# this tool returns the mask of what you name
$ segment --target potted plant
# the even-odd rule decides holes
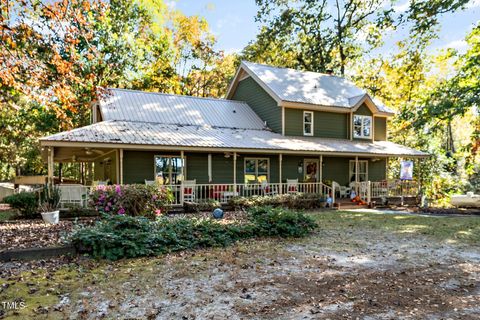
[[[59,220],[59,212],[60,196],[60,191],[58,187],[52,186],[44,187],[43,198],[39,207],[42,218],[46,223],[53,224],[58,224]]]

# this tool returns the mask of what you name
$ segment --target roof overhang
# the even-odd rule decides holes
[[[398,154],[358,152],[344,152],[297,150],[260,149],[250,148],[226,148],[204,147],[186,146],[164,145],[124,144],[126,143],[107,143],[85,142],[76,142],[48,141],[44,140],[40,142],[42,147],[60,147],[83,148],[103,148],[144,151],[180,151],[203,152],[233,152],[257,154],[311,155],[342,156],[380,157],[394,157],[417,158],[427,158],[431,156],[428,154],[421,155],[403,154]]]

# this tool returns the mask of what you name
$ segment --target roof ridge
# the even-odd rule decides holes
[[[316,74],[319,75],[331,77],[335,77],[341,79],[343,79],[349,81],[351,81],[344,77],[343,77],[333,74],[324,73],[320,72],[305,70],[301,70],[293,68],[287,67],[282,67],[270,65],[262,63],[251,62],[246,60],[242,60],[243,63],[257,65],[275,69],[290,70],[297,72],[306,73]]]
[[[130,89],[122,88],[116,88],[108,87],[104,89],[111,90],[115,90],[131,92],[136,93],[148,94],[159,95],[177,97],[191,98],[192,99],[207,100],[220,101],[224,102],[233,103],[246,104],[246,102],[237,100],[233,100],[221,98],[205,97],[192,96],[186,95],[174,94],[159,92],[151,92],[147,91]]]

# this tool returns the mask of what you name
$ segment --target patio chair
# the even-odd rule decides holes
[[[183,201],[186,202],[195,202],[196,196],[196,191],[195,193],[196,185],[196,179],[194,180],[186,180],[181,182],[183,193]]]
[[[85,207],[87,202],[88,194],[88,188],[82,185],[78,184],[69,184],[65,185],[59,185],[58,187],[60,191],[60,203],[61,207],[65,207],[65,204],[77,205],[81,207]]]
[[[290,194],[294,194],[298,192],[298,179],[288,179],[286,180],[287,188],[287,193]]]
[[[349,197],[350,191],[351,189],[348,187],[344,186],[340,186],[340,196],[341,198],[345,198]]]
[[[341,198],[341,188],[340,184],[335,181],[332,181],[332,192],[335,193],[336,196],[338,194]]]

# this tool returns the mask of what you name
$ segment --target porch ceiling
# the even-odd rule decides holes
[[[92,162],[99,158],[103,158],[109,155],[116,156],[112,153],[116,150],[115,149],[107,148],[98,148],[75,146],[69,147],[56,147],[54,150],[54,161],[67,163],[68,162]],[[47,161],[48,153],[47,148],[42,149],[42,157],[44,161]]]

